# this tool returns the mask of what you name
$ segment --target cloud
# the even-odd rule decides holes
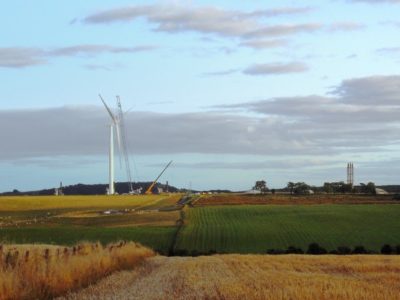
[[[44,64],[46,63],[45,54],[43,50],[35,48],[27,48],[11,47],[6,48],[0,48],[0,67],[9,68],[23,68],[36,65]]]
[[[388,127],[388,132],[394,130],[393,124],[400,123],[398,116],[400,112],[400,76],[373,76],[369,77],[356,78],[345,80],[339,85],[331,90],[328,96],[313,95],[300,97],[281,97],[270,99],[231,105],[219,106],[216,108],[225,109],[234,109],[238,110],[243,109],[249,111],[271,116],[276,116],[290,120],[291,122],[296,121],[300,122],[301,126],[312,124],[320,129],[338,126],[338,130],[347,130],[346,126],[353,124],[359,124],[370,130],[376,130],[377,126]]]
[[[385,48],[381,48],[376,51],[380,54],[396,54],[400,53],[400,47],[389,47]]]
[[[209,76],[223,76],[233,74],[239,71],[238,69],[231,69],[227,70],[211,72],[207,72],[202,74],[202,76],[208,77]]]
[[[358,2],[362,3],[375,4],[379,4],[390,3],[395,4],[400,3],[400,0],[348,0],[348,2],[352,2],[356,3]]]
[[[96,64],[88,64],[84,65],[84,68],[89,69],[87,70],[98,71],[96,70],[111,71],[112,69],[112,67],[106,65]]]
[[[312,96],[276,98],[216,107],[218,110],[182,113],[132,112],[128,114],[125,122],[129,139],[129,149],[136,154],[180,154],[184,153],[201,154],[227,154],[281,156],[285,155],[289,157],[321,155],[335,157],[341,154],[372,152],[379,153],[388,147],[399,145],[400,107],[400,76],[375,76],[345,80],[337,86],[329,96],[311,95]],[[99,107],[68,107],[28,110],[0,110],[0,127],[9,129],[0,131],[0,140],[5,141],[0,148],[0,160],[6,161],[33,158],[47,158],[67,156],[79,156],[106,155],[108,150],[108,117],[103,108]]]
[[[393,76],[375,76],[351,79],[343,81],[341,85],[334,89],[333,89],[332,93],[340,97],[343,102],[351,104],[360,104],[380,106],[400,105],[400,76],[395,75]]]
[[[279,39],[272,39],[264,40],[266,39],[262,39],[260,40],[247,40],[240,43],[239,46],[250,47],[248,48],[259,49],[265,49],[281,47],[289,45],[287,40]]]
[[[293,34],[301,32],[311,32],[319,29],[323,26],[319,24],[307,24],[267,25],[263,19],[281,16],[307,13],[313,9],[309,7],[287,7],[268,10],[259,10],[248,12],[221,9],[213,6],[187,6],[171,4],[169,5],[145,5],[129,6],[102,11],[88,16],[83,19],[83,22],[87,24],[107,24],[117,22],[126,22],[135,20],[139,18],[144,18],[150,23],[155,25],[154,30],[172,33],[186,32],[191,31],[206,34],[212,34],[224,37],[237,37],[241,38],[262,37]]]
[[[145,45],[134,47],[115,47],[107,45],[99,45],[87,44],[85,45],[79,45],[68,47],[57,48],[48,52],[48,56],[66,56],[89,55],[95,55],[103,53],[133,53],[137,52],[150,51],[155,49],[158,47],[151,45]]]
[[[155,45],[144,45],[133,47],[117,47],[106,45],[84,44],[86,45],[78,45],[67,47],[62,47],[51,49],[36,48],[16,47],[10,47],[0,48],[0,67],[7,68],[23,68],[38,65],[47,64],[51,58],[64,56],[68,57],[81,56],[93,56],[105,53],[111,53],[115,54],[124,53],[134,53],[138,52],[151,51],[157,48]]]
[[[243,73],[247,75],[266,75],[294,73],[298,73],[307,71],[308,69],[307,65],[303,63],[297,62],[292,62],[290,63],[277,63],[259,64],[255,64],[243,70]]]
[[[385,22],[380,22],[380,25],[388,25],[398,27],[400,27],[400,22],[396,21],[383,21]]]
[[[338,22],[330,25],[329,30],[332,31],[353,31],[360,30],[365,28],[365,25],[360,23],[352,22]]]
[[[334,31],[349,31],[362,29],[364,25],[353,22],[341,22],[328,25],[317,22],[303,22],[299,23],[289,22],[282,23],[280,19],[275,19],[289,16],[292,20],[294,15],[303,15],[312,11],[313,7],[284,7],[264,10],[244,11],[224,9],[214,6],[182,5],[170,3],[171,4],[138,5],[115,8],[94,13],[83,18],[82,23],[87,24],[109,24],[119,22],[132,22],[139,19],[143,19],[153,27],[153,31],[159,32],[176,33],[193,32],[201,34],[205,37],[215,36],[225,38],[235,38],[241,41],[237,44],[241,47],[249,47],[257,50],[278,47],[284,47],[288,44],[286,40],[278,37],[285,37],[303,33],[312,33],[323,30]]]
[[[291,169],[308,168],[317,167],[322,165],[326,166],[343,162],[338,160],[324,159],[301,159],[303,160],[295,159],[278,159],[274,158],[273,160],[259,160],[255,161],[253,160],[247,160],[239,162],[219,161],[208,161],[204,162],[188,163],[178,162],[174,163],[174,168],[197,169],[217,169],[240,170],[254,170],[261,169],[259,170],[272,169]],[[158,165],[150,165],[156,167],[163,167],[163,165],[156,164]]]

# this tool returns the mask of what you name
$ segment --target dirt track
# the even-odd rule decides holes
[[[396,299],[400,292],[399,280],[400,276],[400,256],[300,256],[288,255],[284,256],[236,255],[217,255],[210,257],[158,257],[150,258],[145,264],[133,271],[126,271],[117,273],[101,281],[97,284],[61,299],[215,299]]]

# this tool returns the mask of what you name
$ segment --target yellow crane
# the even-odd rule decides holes
[[[171,160],[162,171],[158,176],[152,183],[149,187],[145,192],[145,194],[152,194],[152,190],[155,185],[156,184],[158,180],[166,170],[172,163],[173,161]]]

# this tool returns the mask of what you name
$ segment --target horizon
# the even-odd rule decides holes
[[[168,161],[175,161],[159,181],[181,188],[190,187],[195,190],[229,189],[234,191],[250,189],[257,180],[265,180],[270,188],[284,186],[290,181],[320,186],[325,182],[346,181],[346,164],[353,161],[355,168],[355,184],[373,182],[378,186],[400,184],[400,72],[400,42],[398,38],[400,1],[345,0],[331,1],[321,4],[314,1],[271,1],[267,4],[257,1],[137,1],[133,4],[126,0],[97,2],[93,0],[62,5],[46,0],[30,6],[19,0],[5,3],[1,12],[0,77],[3,84],[0,111],[0,193],[16,189],[23,191],[57,187],[60,180],[66,185],[79,183],[90,184],[108,181],[108,159],[109,117],[98,96],[99,92],[114,110],[115,98],[119,94],[126,116],[127,139],[134,181],[153,181]],[[116,153],[115,159],[116,181],[123,182],[127,180]]]

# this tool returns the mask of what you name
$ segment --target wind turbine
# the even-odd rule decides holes
[[[114,183],[115,179],[114,170],[114,132],[116,133],[118,146],[119,154],[120,167],[122,167],[122,162],[121,155],[125,156],[124,157],[124,161],[126,169],[128,182],[129,186],[129,194],[133,194],[135,192],[133,190],[132,179],[129,160],[128,150],[126,138],[126,131],[124,119],[124,115],[128,112],[123,112],[119,96],[117,96],[117,103],[118,111],[115,115],[113,112],[108,106],[100,94],[99,96],[111,118],[110,131],[110,137],[109,160],[109,183],[108,194],[111,195],[115,194],[115,188]]]
[[[111,118],[110,129],[110,135],[109,156],[109,182],[108,195],[114,195],[115,193],[115,188],[114,184],[115,180],[114,169],[114,131],[116,131],[118,144],[120,148],[121,143],[120,139],[119,120],[118,116],[113,113],[104,100],[100,94],[99,95],[99,96],[105,107]]]

